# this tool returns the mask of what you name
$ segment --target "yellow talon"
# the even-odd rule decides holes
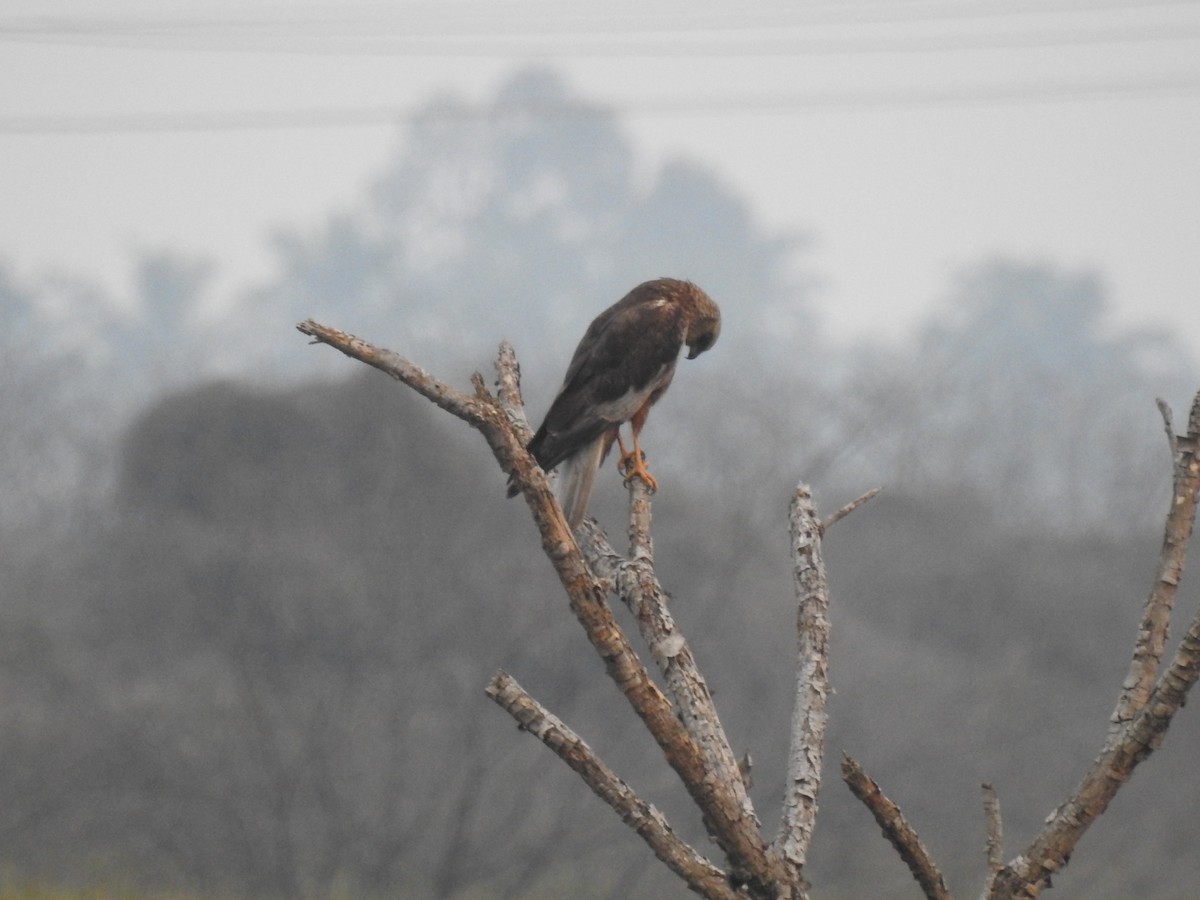
[[[651,493],[657,492],[658,486],[657,480],[652,476],[647,467],[645,453],[638,445],[635,437],[633,450],[627,450],[618,433],[617,439],[621,453],[618,463],[618,470],[624,477],[625,484],[628,485],[633,478],[640,478]]]

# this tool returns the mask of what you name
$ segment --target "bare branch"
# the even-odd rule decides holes
[[[1191,410],[1187,435],[1175,436],[1175,481],[1171,507],[1168,514],[1158,576],[1148,601],[1136,644],[1133,664],[1122,690],[1105,745],[1072,794],[1052,814],[1027,850],[1004,867],[993,881],[992,898],[1036,898],[1050,883],[1051,876],[1065,866],[1079,839],[1095,819],[1104,812],[1120,787],[1128,780],[1136,766],[1159,746],[1171,721],[1200,673],[1200,612],[1192,622],[1169,666],[1156,683],[1153,679],[1162,656],[1173,601],[1186,558],[1186,546],[1193,529],[1200,489],[1200,399],[1198,392]]]
[[[842,765],[842,777],[854,795],[868,807],[884,835],[895,848],[914,876],[928,900],[953,900],[943,878],[916,833],[904,818],[900,810],[880,789],[877,783],[866,774],[861,765],[844,753]]]
[[[1130,778],[1135,767],[1159,747],[1174,715],[1185,701],[1187,693],[1200,675],[1200,616],[1199,612],[1186,633],[1176,654],[1143,708],[1126,728],[1120,741],[1106,749],[1095,761],[1071,796],[1053,813],[1040,833],[1024,854],[1011,861],[996,877],[991,896],[997,898],[1036,898],[1050,883],[1051,876],[1065,866],[1076,844],[1093,821],[1103,813],[1120,787]]]
[[[1171,613],[1186,561],[1187,549],[1194,525],[1200,493],[1200,459],[1197,455],[1200,429],[1195,410],[1190,418],[1188,435],[1174,435],[1170,408],[1160,399],[1159,407],[1169,434],[1173,458],[1173,479],[1172,502],[1166,517],[1162,548],[1153,586],[1144,605],[1130,668],[1110,720],[1109,744],[1119,741],[1126,725],[1144,706],[1154,685],[1168,636]]]
[[[407,385],[442,408],[471,424],[478,426],[482,420],[479,397],[472,397],[440,381],[423,369],[396,353],[375,346],[357,337],[308,319],[297,325],[297,330],[312,337],[315,343],[323,343],[333,347],[346,355],[379,369]]]
[[[544,474],[525,446],[528,429],[521,429],[499,399],[490,395],[476,376],[474,397],[448,387],[402,357],[310,320],[298,326],[303,333],[390,374],[475,427],[484,436],[502,468],[522,492],[538,526],[544,551],[550,560],[569,599],[570,606],[605,665],[606,670],[638,714],[702,812],[705,822],[728,856],[733,877],[757,896],[774,896],[775,870],[748,801],[734,762],[731,782],[709,769],[705,761],[713,749],[701,747],[684,728],[677,711],[650,676],[614,618],[606,600],[607,588],[589,568]],[[510,405],[518,395],[515,356],[502,347],[497,363],[501,392],[506,392]]]
[[[471,397],[446,386],[403,357],[309,320],[299,325],[299,329],[357,359],[382,369],[477,428],[489,443],[503,470],[508,471],[523,493],[541,533],[543,549],[553,565],[576,616],[605,665],[606,670],[651,732],[670,764],[686,782],[697,785],[693,797],[707,816],[730,827],[718,798],[719,786],[705,782],[700,752],[680,723],[670,702],[654,682],[614,618],[606,599],[607,590],[591,573],[544,475],[520,440],[510,417],[494,398]],[[511,391],[514,377],[505,371],[516,363],[502,352],[499,361],[502,384]]]
[[[631,612],[675,702],[675,711],[703,760],[703,767],[678,772],[692,796],[709,795],[708,805],[700,804],[712,834],[729,856],[734,877],[760,889],[782,877],[759,831],[760,825],[735,756],[717,714],[709,688],[697,666],[690,647],[676,625],[667,605],[668,596],[654,574],[649,525],[650,511],[649,492],[639,478],[630,481],[630,525],[631,559],[623,559],[614,551],[596,525],[588,520],[576,530],[589,564],[598,578],[610,583]]]
[[[591,747],[567,726],[545,709],[506,673],[500,671],[484,689],[487,695],[516,719],[522,728],[537,737],[585,781],[592,791],[613,809],[651,848],[657,857],[699,894],[712,900],[734,900],[737,896],[721,870],[677,836],[661,812],[638,796],[633,789],[600,760]]]
[[[359,338],[308,319],[296,326],[299,331],[314,338],[314,343],[323,343],[390,375],[441,407],[479,430],[489,444],[503,471],[509,474],[524,494],[542,534],[543,548],[553,562],[565,586],[586,579],[586,569],[576,551],[572,562],[570,550],[574,542],[545,476],[526,449],[528,428],[522,428],[487,390],[480,375],[473,375],[474,395],[468,395],[438,380],[422,368],[395,352],[377,347]],[[516,358],[509,346],[503,344],[496,364],[502,385],[511,396],[519,393]]]
[[[793,560],[793,579],[798,603],[796,624],[798,639],[795,694],[786,785],[781,826],[773,847],[798,876],[805,865],[816,819],[827,718],[829,637],[828,590],[821,545],[821,528],[809,487],[801,482],[796,488],[789,511],[789,522]]]
[[[881,492],[882,487],[876,487],[871,489],[825,518],[819,523],[822,534],[835,524],[876,496]]]
[[[520,380],[520,368],[512,345],[507,341],[501,341],[495,365],[496,375],[496,398],[500,406],[509,417],[521,443],[524,447],[534,435],[528,422],[525,410]]]
[[[487,692],[574,768],[654,849],[658,856],[705,897],[807,898],[803,874],[816,818],[827,720],[829,632],[828,591],[821,546],[822,533],[879,492],[872,490],[821,521],[805,484],[797,486],[789,516],[797,600],[798,664],[786,787],[779,835],[768,847],[747,791],[748,774],[741,770],[717,716],[711,693],[668,609],[668,597],[654,574],[650,495],[640,478],[630,481],[629,558],[619,556],[591,521],[572,532],[543,472],[527,449],[531,433],[522,404],[519,366],[510,345],[500,345],[495,395],[477,372],[471,379],[473,394],[456,390],[397,354],[308,319],[298,330],[391,375],[482,433],[502,469],[525,498],[572,609],[612,678],[649,730],[701,812],[707,828],[729,860],[729,876],[675,836],[661,813],[635,795],[582,741],[502,673]],[[1116,703],[1104,747],[1076,789],[1050,817],[1027,851],[1004,866],[999,802],[990,786],[984,785],[989,898],[1036,898],[1065,863],[1082,835],[1142,760],[1155,750],[1200,672],[1200,613],[1191,624],[1169,666],[1160,676],[1171,617],[1200,498],[1200,393],[1193,403],[1186,435],[1175,435],[1169,408],[1159,401],[1173,456],[1173,491],[1155,583],[1146,601],[1129,670]],[[901,812],[851,758],[845,757],[842,777],[870,810],[929,898],[949,898],[943,879]],[[669,695],[655,683],[618,625],[606,598],[613,589],[630,609],[664,679]]]
[[[628,530],[631,560],[643,561],[653,567],[653,545],[651,537],[651,514],[650,491],[642,478],[633,478],[627,484],[630,494],[630,516]]]
[[[1174,428],[1173,415],[1171,408],[1162,398],[1156,398],[1156,404],[1162,417],[1171,455],[1173,461],[1178,458],[1179,451],[1176,432]]]
[[[988,869],[988,886],[986,890],[990,890],[992,880],[1003,867],[1003,832],[1000,801],[992,784],[986,782],[981,786],[986,829],[985,851]]]

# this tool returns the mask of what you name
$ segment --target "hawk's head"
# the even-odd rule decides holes
[[[698,287],[688,284],[691,289],[691,306],[685,338],[685,342],[688,348],[687,358],[692,359],[711,348],[720,334],[721,322],[720,310],[714,301]]]

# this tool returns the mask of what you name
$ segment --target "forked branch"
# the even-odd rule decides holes
[[[1160,400],[1173,457],[1173,488],[1156,578],[1146,602],[1129,673],[1118,697],[1106,743],[1072,794],[1054,811],[1029,847],[995,875],[990,898],[1036,898],[1050,883],[1051,877],[1066,865],[1077,843],[1095,819],[1104,812],[1121,786],[1128,780],[1136,766],[1160,745],[1171,722],[1200,673],[1200,612],[1191,623],[1166,671],[1155,681],[1164,652],[1175,594],[1185,568],[1187,547],[1193,531],[1200,491],[1200,392],[1191,407],[1186,434],[1175,435],[1169,410]]]
[[[654,576],[648,495],[640,481],[631,482],[630,558],[618,558],[599,531],[586,526],[579,531],[590,556],[586,561],[543,474],[525,448],[530,433],[522,405],[517,362],[510,346],[503,344],[496,364],[498,389],[493,396],[477,373],[472,379],[473,393],[457,391],[400,356],[310,320],[298,326],[301,332],[391,375],[482,432],[500,464],[526,498],[542,537],[543,548],[554,566],[575,613],[614,680],[648,728],[699,809],[709,833],[725,853],[730,868],[718,885],[713,866],[673,837],[662,816],[638,798],[588,750],[586,745],[510,680],[495,680],[488,693],[544,740],[631,824],[692,888],[705,896],[724,897],[732,890],[744,897],[802,899],[807,895],[798,868],[789,868],[764,840],[742,776],[713,706],[711,695],[686,643],[666,608],[666,595]],[[613,588],[633,610],[674,702],[654,683],[614,618],[605,598]]]
[[[664,818],[598,759],[586,743],[502,673],[488,686],[488,694],[570,765],[696,892],[706,897],[805,900],[807,893],[804,871],[817,813],[828,696],[828,596],[821,546],[822,531],[874,495],[865,495],[823,521],[818,518],[807,486],[799,485],[789,513],[797,600],[797,680],[785,797],[779,833],[771,845],[764,840],[740,770],[690,648],[673,620],[654,570],[648,493],[637,479],[630,486],[629,556],[619,556],[596,525],[587,522],[573,535],[543,473],[526,449],[531,434],[523,408],[516,354],[504,343],[497,361],[497,391],[492,393],[476,373],[470,393],[452,388],[399,355],[310,320],[298,326],[303,333],[393,376],[482,433],[501,467],[524,496],[573,611],[612,678],[646,726],[699,809],[707,830],[727,857],[725,872],[678,838]],[[1173,492],[1156,579],[1145,604],[1128,675],[1119,694],[1104,747],[1074,792],[1049,818],[1028,849],[1004,866],[998,800],[986,787],[988,898],[1036,898],[1066,863],[1080,837],[1105,808],[1139,762],[1155,750],[1200,672],[1200,614],[1193,620],[1165,670],[1161,672],[1172,611],[1200,498],[1200,394],[1196,396],[1185,435],[1175,434],[1168,408],[1161,404],[1173,458]],[[950,896],[935,864],[899,810],[854,761],[845,757],[842,777],[870,810],[929,898],[944,900]],[[606,600],[612,591],[630,608],[667,687],[660,690],[625,636]]]
[[[1200,612],[1191,623],[1167,669],[1159,677],[1175,596],[1182,576],[1200,498],[1200,392],[1192,404],[1186,434],[1176,435],[1167,404],[1159,400],[1173,460],[1173,492],[1165,523],[1163,545],[1154,584],[1145,603],[1128,674],[1119,693],[1105,745],[1072,794],[1047,818],[1042,829],[1026,850],[1006,865],[1001,863],[1002,839],[998,799],[989,785],[984,788],[987,829],[987,877],[984,895],[987,900],[1032,900],[1050,885],[1051,877],[1065,867],[1080,838],[1105,809],[1139,763],[1160,746],[1168,727],[1200,674]],[[949,896],[937,870],[896,807],[849,757],[843,765],[843,778],[869,808],[929,898]]]
[[[1119,742],[1124,729],[1145,705],[1154,686],[1168,637],[1172,609],[1185,566],[1188,545],[1193,531],[1200,480],[1200,461],[1197,456],[1196,440],[1200,432],[1200,393],[1189,415],[1188,433],[1176,436],[1170,409],[1163,400],[1158,401],[1172,457],[1172,501],[1166,517],[1162,548],[1153,585],[1145,603],[1128,674],[1110,721],[1109,743]]]

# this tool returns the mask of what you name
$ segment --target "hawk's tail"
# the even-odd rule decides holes
[[[607,448],[605,439],[603,435],[564,460],[557,466],[558,480],[555,492],[569,525],[573,529],[581,523],[585,515],[596,474],[601,464]]]

